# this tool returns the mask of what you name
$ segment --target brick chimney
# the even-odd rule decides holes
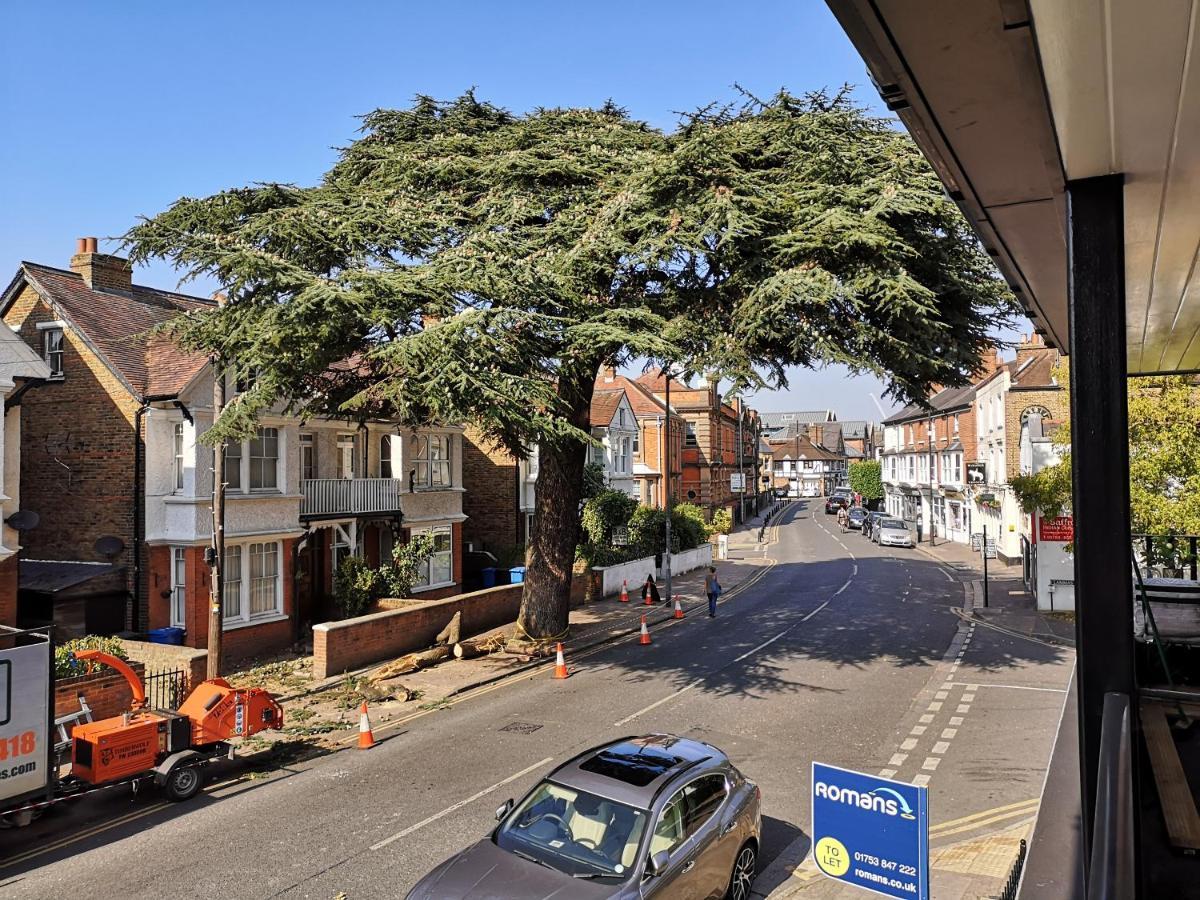
[[[975,374],[975,383],[980,383],[988,378],[1003,366],[1004,362],[1000,352],[997,348],[993,347],[981,356],[980,365]]]
[[[1034,333],[1023,335],[1022,341],[1017,345],[1016,352],[1016,358],[1018,366],[1030,358],[1046,350],[1045,344],[1041,335]]]
[[[85,237],[78,239],[76,252],[70,260],[70,269],[81,275],[87,286],[93,290],[128,293],[132,290],[132,269],[128,260],[121,257],[97,252],[97,237]]]
[[[601,372],[602,381],[605,383],[612,383],[616,381],[617,373],[615,366],[610,366],[602,367]]]
[[[718,409],[721,403],[721,395],[719,389],[719,376],[710,372],[706,377],[709,395],[709,403],[712,409]]]

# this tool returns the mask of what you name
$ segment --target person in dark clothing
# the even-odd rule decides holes
[[[647,578],[642,587],[642,599],[644,603],[649,595],[653,603],[657,603],[661,602],[660,594],[656,585],[653,574],[648,574]]]
[[[708,598],[709,604],[709,617],[715,617],[717,604],[717,599],[722,591],[722,589],[717,578],[715,567],[710,566],[708,571],[705,576],[705,592]]]

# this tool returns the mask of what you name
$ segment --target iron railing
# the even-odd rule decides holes
[[[404,483],[402,479],[392,478],[363,478],[335,479],[306,479],[301,482],[302,496],[300,517],[315,517],[335,515],[353,515],[379,513],[392,513],[400,510]]]
[[[1024,838],[1019,841],[1018,855],[1011,869],[1004,888],[994,900],[1016,900],[1024,864],[1027,854],[1027,844]]]
[[[152,709],[177,710],[183,702],[187,687],[187,673],[182,670],[164,670],[145,674],[144,685],[148,707]]]
[[[1192,535],[1156,535],[1132,534],[1134,552],[1147,574],[1186,577],[1196,580],[1198,576],[1198,549],[1200,549],[1200,536]]]
[[[1134,896],[1134,816],[1132,795],[1131,726],[1131,707],[1129,695],[1110,691],[1105,695],[1101,730],[1094,818],[1087,893],[1088,900],[1128,900]]]

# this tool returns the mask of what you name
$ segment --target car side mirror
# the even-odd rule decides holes
[[[496,809],[495,815],[496,821],[503,821],[513,809],[514,805],[514,801],[511,797],[502,805]]]
[[[647,863],[647,873],[652,876],[657,876],[662,874],[666,869],[669,863],[670,855],[668,851],[662,850],[652,855]]]

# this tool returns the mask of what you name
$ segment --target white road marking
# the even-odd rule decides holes
[[[970,708],[970,704],[962,704],[957,706],[957,712],[961,714],[965,714],[969,712]]]
[[[929,711],[934,712],[940,711],[942,707],[942,703],[934,701],[930,703],[927,708]]]
[[[960,726],[964,719],[960,716],[952,716],[949,721],[951,726]]]
[[[371,850],[378,850],[470,804],[503,786],[512,782],[552,762],[555,757],[548,757],[522,770],[431,816],[371,846]]]
[[[691,690],[703,682],[698,679],[673,693],[614,723],[613,727],[618,727],[622,726],[644,714],[674,699]]]
[[[916,739],[910,738],[905,740],[901,743],[900,748],[903,751],[910,751],[915,748],[918,742]]]
[[[957,686],[965,686],[972,690],[977,690],[980,688],[994,688],[1057,693],[1066,693],[1066,689],[1040,687],[994,683],[985,683],[977,685],[965,685],[965,683],[953,682]]]
[[[894,777],[897,773],[895,769],[886,768],[879,771],[879,777],[884,778],[890,779]]]
[[[926,714],[921,716],[919,720],[921,723],[928,724],[932,722],[935,716]]]
[[[943,690],[939,690],[935,695],[935,699],[940,700],[945,700],[948,695],[948,691]]]
[[[941,761],[940,758],[934,757],[927,757],[922,766],[923,769],[930,771],[936,770]]]
[[[949,748],[949,741],[940,741],[935,743],[931,751],[933,754],[944,754]]]
[[[939,571],[940,571],[946,576],[949,581],[953,583],[955,579],[949,571],[943,568],[938,567]]]
[[[907,758],[908,754],[898,753],[893,755],[889,761],[889,766],[898,767],[902,765]]]
[[[961,701],[965,703],[970,703],[974,701],[975,695],[971,693],[962,695]]]
[[[912,785],[923,787],[929,784],[931,779],[929,775],[919,774],[912,779]]]
[[[957,728],[945,728],[942,732],[941,737],[946,740],[952,739],[956,736],[957,732]]]
[[[918,725],[911,728],[910,734],[918,737],[924,734],[928,727],[923,725]]]

